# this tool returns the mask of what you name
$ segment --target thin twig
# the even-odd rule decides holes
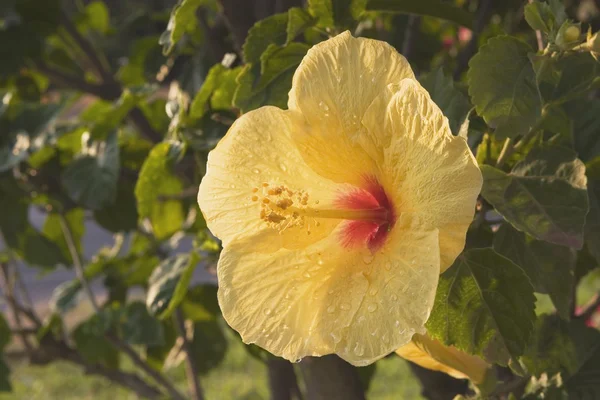
[[[457,57],[457,64],[453,74],[454,80],[459,80],[463,72],[467,69],[470,59],[477,52],[479,38],[481,33],[493,15],[493,0],[481,0],[478,8],[473,26],[472,34],[471,38],[467,44]]]
[[[99,307],[94,294],[85,276],[83,265],[77,249],[71,229],[69,226],[68,222],[62,213],[58,213],[59,220],[62,232],[66,242],[69,252],[71,256],[76,275],[90,303],[96,314],[100,313],[100,307]]]
[[[538,50],[541,51],[544,49],[544,44],[542,34],[540,30],[535,30],[536,38],[537,40]],[[528,0],[530,4],[534,2],[534,0]]]
[[[192,400],[203,400],[204,398],[203,391],[198,377],[199,375],[192,351],[191,344],[187,335],[185,324],[185,320],[181,309],[177,308],[174,314],[174,318],[177,330],[182,342],[182,347],[186,360],[186,375]]]
[[[165,388],[169,394],[171,399],[178,400],[185,400],[185,397],[180,393],[176,389],[171,382],[167,380],[164,376],[149,365],[139,356],[137,352],[124,342],[117,337],[111,334],[107,334],[106,337],[109,342],[115,347],[126,354],[136,366],[140,368],[151,377],[159,384]]]
[[[411,14],[408,18],[408,21],[406,26],[404,38],[402,46],[402,55],[408,59],[410,59],[413,55],[414,49],[419,36],[419,31],[421,24],[421,17],[416,15]]]
[[[140,368],[151,377],[159,384],[164,387],[173,399],[178,400],[183,400],[185,399],[165,377],[141,359],[137,352],[126,343],[116,336],[111,333],[106,333],[105,337],[113,346],[126,354],[136,366]],[[59,220],[67,246],[71,255],[75,271],[79,281],[91,304],[96,313],[100,313],[100,309],[93,293],[85,277],[82,262],[74,242],[73,235],[66,219],[63,214],[59,214]]]
[[[1,277],[0,282],[6,297],[10,309],[13,315],[13,319],[18,332],[23,330],[18,304],[16,299],[14,296],[14,286],[15,280],[11,277],[10,266],[6,263],[0,263]],[[28,354],[31,354],[33,348],[26,334],[20,333],[19,335],[25,349]]]

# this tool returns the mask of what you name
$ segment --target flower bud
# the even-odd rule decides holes
[[[573,24],[567,21],[560,27],[555,40],[556,45],[560,47],[563,50],[569,50],[576,46],[579,43],[581,34],[581,29],[579,25]]]

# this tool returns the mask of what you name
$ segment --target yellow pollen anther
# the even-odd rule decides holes
[[[263,187],[267,187],[270,185],[267,183],[263,183],[262,185]]]
[[[265,204],[271,203],[269,202],[271,201],[267,198],[263,198],[262,202]]]
[[[273,188],[268,190],[268,194],[271,195],[278,195],[282,193],[283,189],[280,187],[276,187],[278,188]]]
[[[257,201],[258,200],[258,196],[252,196],[252,201]]]
[[[253,194],[254,193],[258,192],[259,189],[255,187],[255,188],[252,189]]]

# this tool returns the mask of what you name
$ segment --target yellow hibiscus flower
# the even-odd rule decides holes
[[[367,365],[409,342],[415,332],[423,332],[434,301],[439,273],[447,268],[462,250],[483,178],[464,139],[451,134],[447,120],[416,80],[407,61],[385,42],[353,37],[347,32],[312,47],[297,69],[289,95],[288,110],[267,106],[242,115],[209,155],[206,175],[200,186],[198,201],[211,232],[221,239],[224,247],[218,264],[219,303],[226,321],[249,343],[255,343],[274,354],[292,360],[335,353],[353,365]]]
[[[495,379],[491,365],[479,357],[465,353],[452,346],[445,346],[438,341],[427,336],[429,335],[415,334],[410,342],[396,351],[398,355],[423,367],[429,369],[443,372],[457,379],[470,379],[474,384],[481,385],[487,381]]]

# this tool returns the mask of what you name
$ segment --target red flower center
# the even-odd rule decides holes
[[[366,177],[362,187],[340,196],[336,202],[336,206],[343,209],[359,210],[369,217],[362,219],[344,221],[342,226],[341,241],[344,246],[350,248],[358,247],[366,245],[372,253],[377,251],[384,243],[395,223],[396,219],[395,211],[393,205],[381,184],[373,177]]]

